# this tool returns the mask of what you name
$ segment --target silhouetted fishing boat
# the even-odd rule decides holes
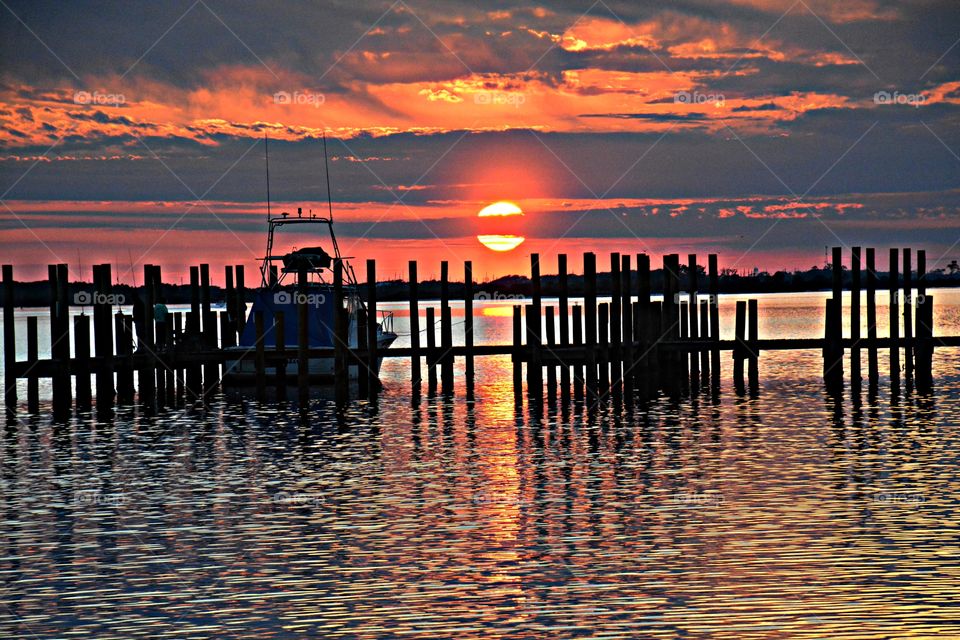
[[[341,255],[334,230],[332,204],[328,196],[328,216],[318,216],[309,211],[307,215],[298,207],[296,217],[284,211],[278,216],[270,215],[268,186],[268,223],[266,253],[261,263],[261,286],[256,292],[237,346],[227,349],[224,384],[254,384],[256,377],[256,364],[254,358],[230,359],[229,353],[249,353],[257,348],[256,313],[263,313],[263,347],[268,356],[277,352],[277,333],[274,327],[278,313],[283,313],[283,341],[286,355],[285,374],[293,382],[299,375],[297,352],[299,333],[299,306],[306,305],[308,348],[331,348],[335,345],[334,322],[335,302],[332,269],[334,259],[340,260],[343,266],[343,293],[348,320],[348,344],[352,349],[358,347],[358,313],[367,308],[359,293],[355,273],[347,258]],[[330,251],[321,246],[302,247],[281,255],[274,255],[275,232],[285,227],[300,230],[325,225],[329,233]],[[310,383],[329,383],[334,381],[334,359],[330,357],[318,357],[307,360]],[[369,322],[376,322],[377,349],[386,350],[398,337],[393,331],[393,318],[390,312],[381,312],[380,318],[369,318]],[[358,378],[360,366],[354,364],[347,367],[350,379]],[[307,274],[307,286],[301,289],[296,281],[301,270]],[[276,366],[266,366],[266,376],[275,377],[278,372]],[[377,363],[378,372],[382,358]]]

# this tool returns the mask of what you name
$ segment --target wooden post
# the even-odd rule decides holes
[[[538,253],[531,253],[531,285],[532,289],[531,304],[526,307],[526,328],[527,346],[529,357],[527,368],[527,391],[531,398],[542,399],[542,366],[541,361],[542,323],[542,313],[541,286],[539,257]]]
[[[190,312],[193,316],[188,316],[189,320],[187,330],[194,334],[199,334],[201,326],[201,321],[200,314],[201,310],[200,295],[200,276],[199,267],[195,266],[190,266],[190,297],[191,301]]]
[[[92,406],[92,395],[90,363],[90,346],[91,342],[90,329],[90,316],[83,313],[74,317],[74,347],[76,404],[77,410],[86,410]]]
[[[899,250],[892,247],[889,251],[889,272],[888,277],[889,299],[889,334],[891,343],[889,352],[891,385],[893,393],[899,393],[900,377],[899,346],[899,277],[898,273],[899,263]]]
[[[558,314],[559,318],[559,343],[561,348],[570,345],[569,291],[568,287],[567,254],[558,254],[559,304]],[[570,383],[570,368],[565,356],[561,363],[560,374],[561,401],[565,404],[569,402],[571,396]]]
[[[644,324],[645,332],[645,343],[648,360],[650,364],[650,373],[646,376],[645,383],[645,395],[648,399],[656,397],[660,384],[660,370],[661,351],[659,344],[665,329],[662,323],[664,315],[662,302],[656,301],[649,301],[647,308],[647,318]]]
[[[832,350],[833,318],[833,304],[836,299],[832,297],[825,300],[824,331],[824,341],[822,351],[823,381],[829,388],[832,371],[831,364],[833,355]]]
[[[58,294],[59,290],[57,281],[58,273],[56,265],[48,265],[49,316],[50,334],[50,347],[51,359],[56,360],[60,350],[57,343],[60,332],[59,322],[60,314],[60,304]],[[63,377],[56,374],[50,377],[55,408],[58,403],[62,406],[63,394]]]
[[[677,306],[679,257],[676,253],[663,256],[663,300],[661,312],[661,333],[659,339],[673,341],[679,339],[679,316]],[[680,394],[681,386],[680,355],[676,352],[664,349],[660,358],[660,364],[663,368],[663,374],[662,379],[666,392],[671,395]]]
[[[121,310],[114,315],[116,355],[121,358],[117,368],[117,401],[122,404],[132,404],[135,394],[133,370],[130,360],[133,340],[131,323],[131,317],[123,314]],[[98,395],[98,407],[101,402]]]
[[[651,302],[650,257],[646,254],[637,254],[638,290],[638,298],[634,316],[634,334],[638,343],[634,358],[637,365],[635,379],[637,388],[643,391],[644,395],[648,395],[652,380],[656,379],[658,367],[658,362],[650,352],[652,344],[651,340],[652,334],[649,330],[649,326],[652,316],[650,312]]]
[[[182,400],[185,394],[185,368],[176,366],[174,370],[175,384],[176,387],[175,392],[177,400]],[[182,332],[185,325],[183,312],[177,312],[172,314],[173,324],[173,330],[178,340],[182,336]]]
[[[412,391],[414,400],[418,399],[421,390],[420,333],[418,287],[417,263],[414,259],[408,262],[409,274],[409,319],[411,350],[411,379]]]
[[[235,316],[236,310],[236,300],[234,286],[234,270],[232,265],[224,265],[225,284],[224,301],[227,316],[231,323],[232,332],[235,336],[237,324]],[[224,326],[221,322],[221,335],[226,336],[227,334],[224,330]]]
[[[918,307],[917,314],[915,321],[917,326],[914,334],[924,339],[920,346],[920,353],[915,356],[918,382],[918,386],[922,385],[922,391],[928,391],[932,388],[933,322],[933,312],[932,297],[928,302],[926,291],[926,250],[917,250],[916,287],[917,291],[915,299]],[[929,304],[929,306],[925,306],[921,314],[920,306]]]
[[[861,291],[861,271],[862,261],[861,247],[856,246],[852,248],[851,269],[851,277],[850,328],[851,347],[850,354],[851,369],[850,374],[851,385],[855,388],[859,388],[861,380],[860,355],[861,323],[861,307],[860,303]]]
[[[94,342],[95,353],[98,359],[112,359],[114,352],[114,339],[112,327],[113,319],[112,304],[107,304],[107,297],[112,289],[111,266],[107,264],[94,266],[94,289],[97,296],[94,302],[93,320]],[[112,368],[101,364],[96,373],[96,393],[98,408],[111,405],[115,394],[114,383],[114,376]]]
[[[711,352],[711,386],[713,393],[720,390],[720,353],[718,344],[720,339],[719,308],[719,279],[718,260],[716,254],[708,254],[708,260],[710,335],[710,339],[715,345]]]
[[[57,371],[52,378],[54,415],[58,421],[67,417],[71,407],[71,388],[69,372],[70,346],[69,321],[69,310],[67,264],[58,264],[49,266],[51,294],[51,356],[57,363]]]
[[[651,292],[650,257],[646,254],[637,254],[638,286],[638,302],[644,312],[651,302]]]
[[[262,310],[257,310],[254,315],[255,319],[255,333],[256,337],[255,348],[255,367],[256,371],[255,375],[256,393],[257,399],[261,402],[265,400],[266,394],[266,370],[264,341],[265,337],[264,332],[264,319]]]
[[[633,338],[635,347],[633,351],[633,376],[631,377],[634,389],[641,392],[645,396],[647,392],[647,379],[651,362],[647,358],[647,324],[649,318],[644,317],[646,306],[642,306],[638,300],[630,305],[633,316]]]
[[[154,337],[154,348],[152,354],[154,358],[154,367],[156,398],[161,405],[166,401],[166,378],[167,370],[166,363],[167,357],[165,352],[167,347],[168,331],[167,323],[156,322],[155,306],[161,302],[162,288],[161,266],[155,264],[151,269],[151,275],[148,284],[152,292],[153,302],[149,310],[148,320],[153,327]],[[219,364],[208,365],[212,371],[208,378],[210,380],[219,380]],[[213,329],[214,342],[213,346],[216,347],[216,325]]]
[[[605,399],[610,389],[610,361],[609,357],[610,343],[609,334],[610,312],[609,303],[600,303],[598,306],[598,333],[597,356],[599,373],[598,384],[598,396]]]
[[[242,333],[246,322],[246,296],[244,278],[244,265],[235,265],[236,283],[235,299],[236,309],[235,314],[237,325],[237,334]]]
[[[876,292],[877,284],[875,260],[875,249],[867,248],[866,254],[867,266],[866,282],[867,298],[867,321],[868,341],[871,345],[868,349],[868,380],[871,388],[875,388],[878,383],[879,373],[877,349],[875,343],[877,336]]]
[[[298,362],[297,372],[298,394],[298,403],[301,410],[307,406],[309,399],[309,324],[308,307],[306,303],[306,292],[308,284],[308,271],[302,266],[298,269],[297,290],[298,294],[297,298]],[[334,381],[336,388],[336,401],[343,402],[341,381],[347,377],[338,340],[342,318],[340,311],[342,304],[342,264],[339,258],[334,260],[334,268],[333,334],[331,342],[334,348]]]
[[[350,377],[348,367],[348,355],[350,347],[350,320],[345,305],[344,266],[341,259],[337,259],[335,263],[334,276],[335,318],[336,336],[334,341],[338,348],[335,352],[336,392],[337,406],[343,406],[349,399],[349,393]],[[340,357],[336,359],[336,354]]]
[[[841,298],[833,297],[826,301],[825,343],[824,354],[824,381],[829,392],[835,393],[841,390],[843,385],[843,359],[841,314],[837,313],[837,308],[842,306]]]
[[[3,264],[2,268],[4,301],[3,306],[3,328],[4,364],[4,390],[5,404],[8,415],[14,413],[17,400],[16,353],[15,314],[14,298],[15,284],[13,278],[13,265]]]
[[[929,393],[932,389],[933,321],[933,297],[924,295],[922,299],[918,297],[916,334],[918,341],[916,352],[916,379],[918,390],[924,393]]]
[[[689,340],[689,301],[683,299],[678,295],[680,301],[678,305],[679,341],[683,344]],[[690,388],[690,379],[688,370],[689,360],[689,355],[686,350],[676,352],[677,358],[680,362],[679,370],[681,373],[681,386],[684,391]]]
[[[904,362],[907,380],[912,379],[914,366],[912,342],[913,334],[912,308],[913,302],[912,267],[911,248],[904,248],[902,252],[903,260],[903,289],[904,295],[902,303],[903,309]]]
[[[515,406],[519,407],[522,406],[522,347],[522,311],[520,305],[513,305],[513,311],[512,334],[513,352],[512,356],[513,374],[513,381]],[[428,311],[427,319],[429,328],[431,328],[428,332],[428,341],[432,334],[432,322],[433,316],[431,307]]]
[[[684,340],[688,338],[689,328],[688,322],[689,318],[689,303],[686,299],[679,302],[679,336],[680,340]]]
[[[916,285],[918,301],[926,296],[926,251],[922,249],[917,251]]]
[[[579,305],[573,305],[573,346],[583,346],[583,327],[582,312],[583,308]],[[574,367],[574,397],[581,400],[584,396],[584,367],[582,363],[586,358],[580,357]]]
[[[631,269],[631,260],[629,255],[621,255],[621,278],[621,323],[622,339],[621,356],[623,360],[623,373],[621,377],[628,400],[632,400],[633,380],[635,376],[634,363],[634,350],[633,315]]]
[[[379,372],[378,335],[378,311],[376,266],[374,258],[366,260],[367,278],[367,321],[366,332],[367,352],[366,373],[358,369],[358,375],[367,374],[369,393],[376,395],[380,387]]]
[[[749,359],[748,366],[748,376],[750,393],[756,394],[759,388],[759,370],[758,366],[759,354],[759,350],[757,346],[757,342],[759,338],[758,323],[758,302],[755,298],[748,301],[748,339],[750,343],[748,350]]]
[[[352,362],[348,365],[351,367],[356,364],[358,371],[358,396],[362,399],[366,399],[370,397],[369,386],[370,378],[367,374],[366,368],[369,362],[369,358],[366,354],[357,359],[356,363]],[[368,350],[368,321],[366,309],[357,309],[357,338],[358,340],[357,349],[359,353],[363,353]]]
[[[677,314],[677,329],[675,337],[682,342],[689,340],[690,328],[688,323],[690,315],[688,301],[682,299],[679,276],[681,266],[677,255],[676,268],[677,279],[674,298],[678,302],[674,305],[674,309]],[[689,356],[687,351],[674,351],[674,359],[677,365],[677,369],[681,391],[685,393],[689,391],[690,382],[689,367]]]
[[[735,339],[736,341],[733,353],[734,386],[737,394],[744,393],[743,364],[745,347],[744,346],[746,323],[747,302],[742,300],[736,302],[735,333]]]
[[[27,362],[36,362],[39,357],[38,320],[37,316],[27,316]],[[39,377],[33,372],[27,371],[27,391],[28,411],[31,413],[39,413]]]
[[[221,311],[216,314],[218,323],[220,328],[221,338],[221,348],[227,348],[236,346],[235,337],[235,326],[227,311]],[[169,319],[167,324],[172,324]]]
[[[437,390],[437,379],[436,362],[437,356],[436,339],[435,308],[431,306],[426,309],[426,330],[427,348],[426,361],[428,373],[428,394],[431,396],[435,395]]]
[[[474,372],[474,343],[473,334],[474,328],[473,305],[473,284],[472,261],[465,261],[464,266],[464,332],[466,389],[468,400],[473,398]]]
[[[285,312],[281,310],[276,310],[274,314],[274,340],[276,357],[275,374],[275,382],[277,399],[282,401],[286,399],[287,370],[286,339]]]
[[[452,395],[454,383],[453,379],[454,361],[452,351],[452,315],[450,307],[449,282],[449,265],[447,261],[441,261],[441,295],[440,318],[440,342],[441,348],[440,359],[441,390],[444,395]]]
[[[843,375],[843,349],[842,345],[843,333],[843,323],[842,319],[843,301],[842,247],[832,247],[832,297],[835,302],[830,308],[831,315],[828,321],[829,330],[828,355],[825,365],[828,373],[829,385],[832,389],[842,387]],[[839,380],[839,387],[836,381]]]
[[[557,372],[556,367],[556,335],[554,314],[555,310],[553,306],[547,306],[545,309],[545,327],[547,350],[550,362],[547,366],[547,394],[549,403],[555,403],[556,399]]]
[[[688,338],[693,341],[697,341],[699,336],[698,309],[698,300],[699,278],[696,254],[688,254],[689,305],[689,329]],[[695,393],[699,390],[700,376],[699,351],[692,351],[689,356],[691,392]]]
[[[623,373],[621,347],[623,339],[623,334],[621,326],[622,314],[622,299],[620,265],[620,253],[611,253],[610,268],[611,300],[609,310],[609,344],[607,361],[610,369],[610,378],[615,393],[619,393],[622,388],[622,377]]]
[[[702,300],[698,302],[700,307],[699,314],[699,333],[701,340],[705,340],[709,339],[709,300]],[[705,387],[709,384],[710,378],[710,351],[704,347],[699,353],[701,381],[701,385]]]
[[[587,252],[584,256],[584,317],[585,333],[584,342],[585,346],[586,380],[587,399],[591,402],[597,398],[597,366],[596,355],[597,333],[597,300],[596,277],[596,258],[594,254]]]
[[[209,264],[200,264],[201,288],[201,306],[203,342],[205,349],[210,350],[217,349],[217,327],[211,312],[211,292]],[[205,364],[204,369],[204,380],[206,392],[211,392],[219,383],[219,367],[215,364]],[[159,266],[156,276],[159,282]]]
[[[171,356],[164,353],[165,364],[164,371],[165,380],[164,381],[166,395],[165,399],[167,406],[172,406],[175,404],[176,392],[177,373],[171,360]],[[172,347],[172,343],[174,328],[174,315],[168,311],[165,330],[168,348]]]
[[[144,295],[141,301],[143,308],[143,335],[141,355],[147,357],[148,363],[142,364],[138,371],[139,394],[141,403],[151,409],[155,401],[155,367],[153,355],[155,351],[154,316],[154,306],[155,302],[153,282],[153,265],[144,265],[143,269]]]
[[[199,266],[190,266],[189,270],[190,278],[190,311],[186,316],[186,332],[192,340],[202,344],[201,333],[200,278]],[[203,383],[202,367],[197,364],[189,364],[186,369],[186,386],[191,399],[202,395]]]

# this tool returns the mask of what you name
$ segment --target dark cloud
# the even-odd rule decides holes
[[[578,117],[585,118],[604,118],[633,119],[646,120],[654,122],[680,122],[703,121],[708,119],[707,114],[694,112],[681,114],[665,113],[621,113],[599,114],[579,114]]]

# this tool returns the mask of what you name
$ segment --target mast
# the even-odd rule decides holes
[[[261,286],[266,287],[270,285],[270,269],[273,241],[273,221],[272,223],[269,169],[268,136],[265,130],[264,134],[266,181],[267,215],[268,227],[268,232],[267,245],[264,259],[260,269],[261,273]]]
[[[268,142],[267,132],[264,132],[265,155],[266,175],[266,187],[267,205],[268,221],[271,216],[270,180],[269,175],[269,165]]]
[[[328,215],[331,225],[333,221],[332,204],[332,197],[330,185],[330,178],[327,154],[327,147],[325,133],[325,129],[322,134],[324,157],[325,171],[328,201]]]
[[[325,130],[324,129],[322,136],[324,155],[324,160],[328,206],[328,224],[335,257],[341,258],[340,251],[333,227],[332,194],[330,184],[330,178]],[[349,281],[351,280],[355,283],[355,277],[352,272],[352,267],[346,264],[345,272]]]

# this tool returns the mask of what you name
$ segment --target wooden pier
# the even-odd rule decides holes
[[[510,344],[475,345],[473,309],[475,292],[471,262],[463,264],[464,340],[454,344],[449,263],[441,262],[439,301],[422,307],[417,261],[409,262],[410,347],[377,350],[378,295],[375,260],[366,262],[366,282],[358,285],[367,307],[358,318],[357,346],[348,345],[349,320],[345,306],[345,266],[336,259],[333,268],[334,348],[309,348],[306,303],[299,305],[297,351],[264,349],[263,337],[273,330],[278,344],[284,345],[282,313],[269,328],[259,314],[255,319],[257,346],[241,352],[232,351],[245,324],[246,296],[243,266],[227,266],[224,271],[225,310],[212,310],[209,265],[190,267],[190,312],[170,314],[166,322],[156,322],[153,311],[165,288],[159,266],[144,265],[144,284],[133,303],[142,305],[143,313],[132,316],[119,312],[108,264],[94,266],[92,289],[81,299],[71,299],[66,264],[49,266],[50,358],[39,358],[37,317],[26,318],[27,360],[16,359],[14,272],[11,265],[2,266],[3,292],[5,397],[8,414],[17,411],[17,379],[27,380],[27,411],[39,412],[38,379],[51,379],[53,412],[59,418],[90,407],[95,394],[97,411],[135,402],[152,409],[204,397],[218,389],[227,361],[253,360],[256,365],[255,397],[264,398],[269,385],[284,395],[288,384],[295,382],[304,405],[308,391],[307,363],[310,358],[333,358],[337,402],[350,401],[349,367],[357,367],[360,373],[355,387],[360,398],[375,398],[381,387],[376,374],[378,358],[404,358],[410,361],[412,399],[421,398],[425,365],[427,394],[454,395],[455,360],[464,360],[467,398],[474,398],[475,359],[490,356],[511,357],[516,402],[568,401],[646,400],[662,394],[674,397],[721,392],[721,351],[733,354],[733,388],[737,394],[758,393],[761,353],[773,350],[821,350],[825,388],[832,393],[862,385],[861,352],[867,351],[867,382],[872,392],[879,384],[878,350],[889,350],[891,391],[900,393],[902,356],[904,381],[924,393],[932,388],[932,357],[935,347],[960,347],[960,336],[934,336],[933,298],[926,293],[926,252],[917,250],[914,268],[910,249],[891,249],[887,285],[890,297],[888,337],[878,337],[876,295],[881,280],[875,270],[875,251],[851,249],[849,335],[844,337],[842,248],[833,248],[833,293],[824,306],[824,337],[760,339],[757,299],[737,300],[733,339],[720,339],[718,256],[709,254],[702,280],[696,254],[690,254],[682,268],[679,254],[663,255],[659,301],[654,299],[649,256],[610,254],[608,286],[599,291],[596,254],[583,254],[583,303],[571,301],[567,255],[557,256],[559,289],[556,304],[546,304],[542,294],[540,255],[531,255],[530,297],[513,306],[513,337]],[[292,382],[283,372],[267,376],[295,356],[301,374]],[[866,293],[866,336],[861,335],[861,291]],[[70,322],[70,306],[90,307],[93,316],[81,313]],[[308,285],[305,271],[297,279],[300,293]],[[94,352],[90,353],[91,322]]]

